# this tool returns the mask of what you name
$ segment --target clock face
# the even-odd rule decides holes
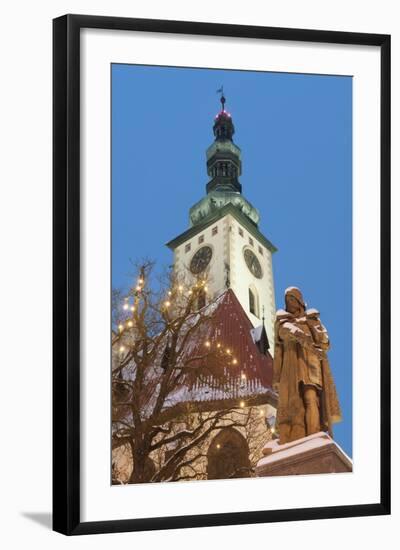
[[[243,253],[246,264],[251,273],[257,278],[262,278],[263,274],[262,269],[260,263],[258,259],[252,250],[248,248],[246,248]]]
[[[190,265],[190,269],[193,274],[198,274],[205,270],[211,259],[212,255],[212,250],[210,246],[203,246],[195,253],[191,260]]]

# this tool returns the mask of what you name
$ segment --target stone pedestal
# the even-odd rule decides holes
[[[256,469],[256,475],[260,477],[269,476],[303,475],[308,474],[352,472],[352,461],[327,433],[322,432],[317,433],[286,444],[280,445],[278,440],[274,440],[267,443],[263,450],[264,457],[258,463]]]

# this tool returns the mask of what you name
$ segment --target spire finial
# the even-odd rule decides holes
[[[221,86],[217,91],[217,93],[220,93],[221,95],[220,99],[222,108],[222,111],[225,111],[224,107],[226,100],[223,90],[223,86]]]

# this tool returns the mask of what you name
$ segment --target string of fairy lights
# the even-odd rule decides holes
[[[145,286],[145,279],[142,274],[137,281],[133,295],[134,297],[134,304],[130,303],[130,296],[125,296],[122,306],[122,311],[129,312],[133,315],[138,311],[138,305],[141,294]],[[212,343],[209,339],[204,344],[209,351],[216,351],[222,353],[230,358],[229,364],[234,366],[238,365],[238,361],[229,347],[225,348],[220,342],[216,342]],[[185,288],[182,284],[178,284],[174,290],[168,290],[166,299],[163,302],[163,308],[168,309],[173,305],[172,299],[178,292],[178,296],[184,295]],[[190,298],[196,292],[202,291],[207,292],[208,288],[205,280],[197,282],[192,288],[187,289],[187,294]],[[129,318],[123,322],[119,322],[117,326],[119,335],[122,336],[124,332],[134,327],[134,318]],[[119,347],[119,355],[122,356],[126,350],[126,346],[122,344]],[[241,383],[245,383],[247,379],[246,373],[241,372],[240,377]],[[239,407],[243,409],[247,406],[245,400],[240,400]],[[264,417],[264,412],[260,410],[259,415]]]

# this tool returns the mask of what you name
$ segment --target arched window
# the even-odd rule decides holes
[[[246,440],[241,433],[232,428],[223,428],[212,440],[207,453],[207,479],[223,479],[249,477],[250,473],[249,448]]]
[[[259,318],[259,302],[257,290],[256,290],[253,286],[249,288],[249,309],[252,314]]]

